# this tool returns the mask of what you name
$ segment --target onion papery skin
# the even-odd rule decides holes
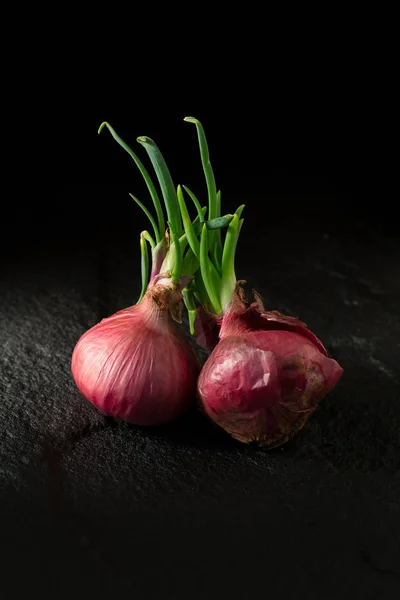
[[[196,316],[194,326],[194,331],[197,344],[210,352],[215,348],[219,341],[219,334],[223,317],[212,314],[202,307],[198,307],[196,311]]]
[[[224,317],[220,333],[220,341],[205,363],[198,380],[197,390],[202,408],[211,419],[236,439],[245,443],[254,442],[261,446],[272,448],[283,444],[291,439],[304,425],[325,395],[329,393],[340,379],[344,369],[333,359],[329,358],[323,344],[303,323],[292,317],[287,317],[277,311],[265,312],[259,300],[249,307],[236,298]]]
[[[81,393],[104,414],[138,425],[161,425],[171,422],[188,410],[195,397],[199,364],[191,346],[171,317],[169,308],[173,308],[170,291],[166,295],[160,286],[152,286],[140,303],[120,311],[102,321],[83,334],[73,351],[71,369],[76,384]],[[176,297],[180,300],[180,292],[175,289]]]

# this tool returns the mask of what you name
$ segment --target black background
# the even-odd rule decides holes
[[[324,77],[322,67],[307,75],[303,68],[276,81],[269,72],[237,79],[224,73],[222,61],[219,85],[206,87],[182,72],[173,85],[121,85],[113,102],[105,103],[103,93],[110,81],[63,89],[62,100],[35,137],[45,150],[32,195],[21,194],[15,185],[7,199],[2,238],[1,317],[3,348],[1,367],[2,548],[6,559],[0,587],[7,599],[29,589],[60,597],[76,594],[133,594],[138,598],[251,598],[261,594],[281,598],[396,597],[400,584],[400,496],[399,247],[396,227],[382,181],[377,188],[379,152],[373,142],[375,122],[354,87],[354,73]],[[134,141],[138,135],[152,136],[164,154],[175,183],[186,184],[204,199],[205,188],[194,125],[182,121],[187,114],[200,119],[206,131],[212,161],[225,213],[245,202],[245,222],[238,250],[237,275],[262,292],[266,305],[303,318],[346,370],[342,379],[296,439],[285,447],[268,452],[242,446],[214,428],[196,411],[170,427],[150,431],[103,418],[76,390],[69,371],[70,355],[79,336],[101,318],[135,301],[140,288],[138,235],[147,224],[127,192],[147,201],[146,189],[133,162],[105,130],[97,136],[98,125],[106,119],[148,165],[144,149]]]

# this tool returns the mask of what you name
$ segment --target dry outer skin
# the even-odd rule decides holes
[[[256,442],[260,445],[272,448],[287,442],[301,429],[320,401],[335,385],[344,371],[335,360],[329,358],[323,345],[305,325],[294,317],[288,317],[276,311],[265,312],[261,299],[257,294],[256,301],[249,307],[245,301],[243,291],[238,285],[232,304],[223,319],[220,334],[221,339],[204,366],[198,381],[198,393],[204,410],[211,419],[236,439],[246,443]]]
[[[291,438],[301,429],[324,395],[330,391],[341,375],[342,370],[335,361],[324,356],[309,342],[296,333],[284,331],[261,331],[241,336],[231,336],[222,340],[215,349],[203,368],[198,383],[198,390],[205,412],[218,424],[235,438],[243,442],[255,442],[263,446],[273,447],[283,444]]]
[[[94,326],[81,336],[73,352],[71,369],[77,386],[83,395],[105,415],[116,417],[137,425],[157,425],[171,422],[189,409],[193,399],[199,367],[195,354],[177,325],[173,321],[170,314],[177,318],[181,294],[174,289],[165,289],[152,285],[139,304],[118,312]]]

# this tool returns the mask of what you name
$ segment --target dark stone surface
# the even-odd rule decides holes
[[[0,297],[0,466],[1,598],[15,598],[28,591],[59,598],[84,595],[111,597],[191,599],[268,597],[287,600],[302,597],[324,600],[360,597],[394,600],[400,592],[400,256],[398,240],[370,228],[354,235],[354,229],[295,221],[284,227],[271,224],[262,236],[243,232],[236,273],[263,294],[266,307],[298,316],[319,336],[346,371],[338,386],[322,403],[299,436],[287,446],[269,452],[241,445],[214,427],[196,410],[170,427],[151,429],[139,428],[105,418],[78,393],[70,373],[70,356],[78,337],[101,318],[132,303],[139,289],[137,277],[138,254],[126,230],[111,237],[100,232],[90,237],[67,235],[63,238],[12,249],[1,264]],[[248,233],[258,224],[249,216]]]

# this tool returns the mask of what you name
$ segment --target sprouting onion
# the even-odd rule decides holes
[[[217,189],[213,170],[211,164],[208,146],[204,130],[199,120],[193,117],[186,117],[184,121],[196,124],[202,165],[206,181],[208,200],[209,222],[201,229],[199,245],[193,238],[190,228],[190,222],[182,193],[178,197],[185,231],[190,238],[191,247],[196,256],[200,245],[200,251],[199,257],[200,267],[195,274],[195,280],[192,286],[192,294],[196,297],[202,308],[212,315],[221,316],[230,304],[236,286],[235,259],[236,248],[243,220],[241,215],[244,208],[244,204],[237,209],[234,215],[227,215],[221,218],[221,191]],[[197,208],[201,205],[195,195],[187,186],[183,186]],[[209,224],[210,220],[216,227],[215,232]],[[220,232],[227,227],[224,239]],[[192,333],[195,327],[191,327]]]
[[[151,197],[155,211],[155,217],[143,202],[133,194],[129,194],[146,216],[152,228],[154,237],[147,231],[143,231],[140,236],[142,287],[138,303],[144,297],[147,288],[160,274],[164,274],[182,289],[186,283],[192,280],[195,273],[201,269],[208,283],[208,288],[202,284],[203,274],[199,274],[196,282],[186,288],[183,297],[188,310],[192,310],[196,299],[209,310],[217,310],[221,307],[217,300],[214,305],[210,299],[219,283],[222,251],[219,230],[228,226],[234,215],[220,216],[218,196],[215,192],[215,183],[208,157],[207,143],[202,128],[200,134],[202,153],[209,191],[209,205],[202,207],[199,201],[191,190],[184,186],[196,209],[196,217],[192,220],[187,209],[181,185],[175,188],[173,180],[163,155],[154,141],[150,137],[140,136],[136,141],[145,148],[157,178],[166,214],[166,220],[159,195],[149,173],[137,155],[117,133],[109,123],[104,122],[99,126],[98,134],[106,127],[117,142],[133,159],[144,179]],[[213,247],[218,249],[216,263],[203,257],[203,267],[201,267],[200,238],[204,226],[210,231],[210,239],[216,240]],[[150,246],[152,264],[150,272],[147,242]],[[191,318],[191,329],[193,333],[193,318]],[[164,227],[167,219],[168,230]]]
[[[154,141],[144,136],[136,138],[146,151],[156,174],[163,201],[163,206],[149,174],[141,161],[108,123],[101,123],[99,134],[106,125],[114,138],[134,160],[145,181],[153,203],[155,215],[133,194],[129,195],[144,212],[152,228],[153,236],[145,229],[140,235],[142,286],[139,302],[104,319],[81,336],[73,352],[71,366],[73,377],[81,393],[103,413],[139,425],[158,425],[170,422],[188,410],[194,397],[197,381],[197,394],[206,415],[238,440],[273,447],[288,441],[301,429],[320,401],[335,385],[344,371],[328,354],[320,340],[299,320],[274,311],[266,311],[258,293],[254,292],[255,302],[248,304],[235,272],[235,255],[242,224],[243,204],[232,214],[221,216],[221,192],[217,190],[204,129],[197,119],[186,116],[185,121],[196,124],[201,158],[207,189],[207,206],[203,207],[193,192],[186,186],[176,188],[164,158]],[[174,321],[181,322],[182,297],[187,309],[191,333],[196,333],[198,343],[212,352],[201,370],[192,348]],[[184,190],[194,205],[196,216],[192,219],[184,194]],[[151,272],[148,246],[151,250]]]

